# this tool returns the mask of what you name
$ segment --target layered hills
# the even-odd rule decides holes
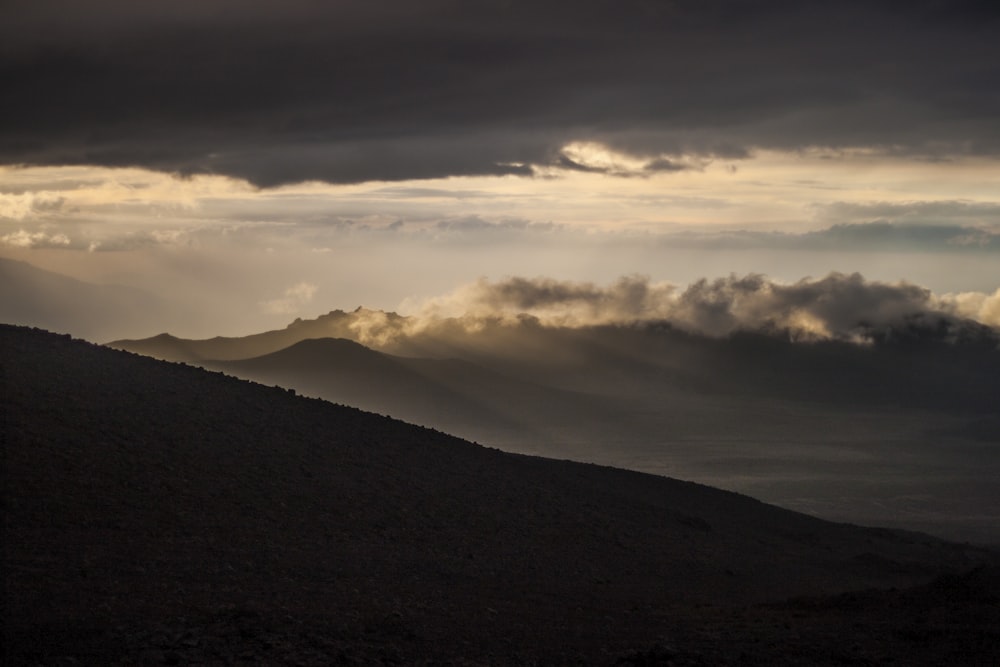
[[[694,483],[618,469],[504,453],[431,430],[182,364],[167,363],[30,329],[2,326],[0,330],[4,457],[5,663],[10,664],[92,663],[445,664],[648,664],[653,661],[695,664],[873,661],[931,662],[993,661],[999,656],[996,553],[915,533],[831,523]]]
[[[828,518],[922,530],[961,540],[1000,544],[1000,455],[1000,340],[992,329],[961,322],[918,320],[873,332],[865,343],[840,340],[793,340],[783,331],[741,331],[717,338],[688,332],[662,322],[583,326],[548,326],[528,317],[428,320],[360,309],[352,312],[336,311],[312,320],[298,320],[285,328],[241,338],[186,340],[167,335],[110,345],[164,359],[188,362],[432,427],[509,451],[585,461],[689,479],[745,493],[790,508]]]

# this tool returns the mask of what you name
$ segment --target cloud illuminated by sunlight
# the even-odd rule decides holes
[[[1000,290],[994,293],[939,294],[907,282],[889,283],[866,280],[861,274],[832,274],[823,278],[786,283],[758,275],[699,280],[686,286],[652,281],[646,276],[625,276],[607,286],[542,278],[511,277],[500,281],[480,280],[441,296],[407,304],[411,316],[401,323],[387,320],[383,314],[379,320],[358,330],[360,340],[381,344],[392,335],[410,335],[442,326],[443,321],[458,322],[469,331],[479,330],[487,322],[518,326],[526,316],[545,326],[574,327],[629,324],[660,321],[695,332],[721,337],[742,330],[783,330],[800,339],[835,339],[866,343],[872,333],[930,319],[948,321],[960,328],[962,319],[1000,328]],[[367,313],[358,313],[357,320],[366,321]]]
[[[71,240],[64,234],[50,234],[44,231],[29,232],[23,229],[0,236],[0,244],[5,244],[19,248],[52,247],[68,246]]]
[[[485,277],[546,275],[555,279],[602,284],[633,272],[678,284],[735,273],[762,273],[787,282],[837,271],[888,281],[905,279],[940,292],[991,294],[1000,284],[1000,223],[995,161],[970,157],[939,164],[859,151],[760,151],[748,156],[687,165],[683,156],[634,157],[594,143],[566,144],[566,157],[586,168],[554,167],[544,177],[478,176],[348,184],[307,182],[262,189],[232,177],[205,175],[183,178],[147,170],[80,167],[0,168],[0,255],[86,281],[134,286],[177,301],[198,301],[216,320],[190,323],[200,333],[238,333],[278,324],[287,314],[306,315],[339,307],[394,308],[406,300],[428,299]],[[316,286],[321,302],[284,291],[301,283]],[[657,159],[695,168],[649,169]]]
[[[577,168],[551,169],[548,178],[505,177],[462,177],[387,184],[376,182],[344,186],[313,182],[259,190],[242,181],[217,175],[182,178],[147,170],[73,167],[0,168],[0,232],[4,219],[24,223],[87,221],[89,234],[99,238],[116,226],[124,228],[226,224],[265,220],[309,225],[330,217],[381,220],[387,225],[404,218],[411,228],[450,217],[476,215],[487,219],[503,217],[605,229],[662,229],[665,225],[797,230],[829,224],[835,206],[848,207],[856,214],[872,201],[887,206],[916,202],[961,201],[969,204],[996,203],[994,162],[969,158],[944,164],[899,159],[857,151],[835,153],[817,150],[795,153],[761,152],[746,160],[707,162],[692,168],[680,158],[635,158],[594,143],[576,142],[564,147],[564,157]],[[676,169],[649,170],[653,162],[670,163]],[[620,178],[614,175],[640,175],[644,178]],[[72,230],[61,230],[75,241]]]
[[[280,298],[268,300],[260,302],[261,311],[267,314],[293,314],[298,313],[300,309],[312,301],[318,289],[317,285],[305,282],[301,282],[286,289]]]

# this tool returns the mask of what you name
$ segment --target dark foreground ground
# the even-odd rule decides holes
[[[349,665],[353,664],[488,665],[517,664],[702,665],[996,665],[1000,650],[1000,601],[996,569],[940,579],[929,585],[905,590],[868,591],[770,604],[727,606],[701,605],[628,611],[623,618],[603,617],[605,628],[621,633],[618,638],[584,636],[593,619],[581,619],[579,629],[561,627],[562,637],[547,636],[562,620],[536,628],[529,642],[520,617],[492,618],[478,628],[481,637],[464,637],[443,629],[417,609],[363,613],[360,606],[353,615],[334,609],[324,619],[244,607],[222,607],[185,616],[123,621],[111,627],[96,620],[16,629],[8,635],[7,664],[62,664]],[[574,600],[566,600],[565,614],[581,613]],[[648,632],[645,642],[635,636]]]
[[[506,454],[374,415],[176,364],[167,364],[32,330],[0,326],[3,444],[4,664],[627,664],[638,665],[799,664],[1000,665],[1000,570],[996,553],[917,534],[829,523],[695,484],[596,466]]]

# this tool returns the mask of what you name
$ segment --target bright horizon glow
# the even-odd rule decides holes
[[[369,307],[396,311],[483,279],[523,276],[608,284],[625,275],[640,274],[677,284],[732,274],[761,273],[783,282],[857,270],[872,280],[914,282],[940,293],[993,293],[1000,284],[1000,205],[995,192],[996,161],[972,157],[943,162],[921,161],[863,151],[761,151],[748,159],[687,162],[681,157],[670,160],[686,169],[638,174],[649,161],[626,156],[590,142],[567,145],[567,157],[578,165],[630,176],[547,166],[536,177],[484,176],[338,185],[312,181],[263,190],[231,177],[206,175],[183,178],[139,168],[58,167],[0,168],[0,255],[88,281],[133,286],[219,315],[171,328],[200,335],[245,333],[282,324],[292,316],[309,317],[338,308]],[[864,233],[872,223],[906,228],[906,239],[839,238],[823,231],[847,224],[848,236]]]
[[[540,170],[541,177],[479,176],[341,185],[313,181],[260,190],[241,180],[223,176],[200,175],[184,178],[139,168],[67,167],[0,167],[0,223],[6,231],[16,221],[37,225],[73,217],[65,208],[75,207],[77,215],[110,207],[147,207],[156,218],[202,220],[227,204],[278,204],[332,206],[356,213],[358,206],[371,215],[392,217],[404,210],[433,211],[436,218],[457,214],[522,216],[535,222],[593,226],[607,230],[662,225],[758,226],[772,230],[803,231],[803,225],[816,224],[815,208],[824,204],[877,202],[894,203],[956,201],[972,203],[996,203],[996,161],[971,157],[944,163],[889,157],[862,151],[835,152],[816,149],[791,153],[761,151],[751,159],[704,162],[683,170],[632,177],[550,168]],[[568,154],[588,166],[632,173],[647,162],[589,144],[570,144]],[[295,209],[286,211],[287,221],[295,221]]]

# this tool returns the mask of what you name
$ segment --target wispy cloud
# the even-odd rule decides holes
[[[959,224],[918,224],[903,222],[876,221],[863,223],[839,223],[822,229],[799,232],[777,231],[764,232],[744,229],[715,231],[710,229],[663,232],[658,236],[661,243],[684,247],[728,249],[770,249],[852,252],[938,253],[943,252],[1000,252],[1000,223],[989,226],[975,226]]]
[[[1000,227],[1000,203],[994,202],[951,200],[942,201],[868,202],[851,202],[839,201],[814,205],[818,218],[823,221],[836,224],[865,223],[879,222],[906,225],[924,225],[939,226],[947,222],[960,222],[967,225],[986,225]]]
[[[281,297],[260,302],[261,310],[268,315],[288,314],[295,314],[312,301],[318,289],[317,285],[305,282],[301,282],[286,289]]]
[[[33,216],[59,210],[65,202],[65,198],[57,193],[41,191],[41,192],[0,193],[0,217],[19,221]]]
[[[38,231],[30,232],[23,229],[17,230],[0,236],[0,244],[4,244],[18,248],[57,248],[66,247],[71,244],[69,237],[61,233],[51,233],[44,231]]]

